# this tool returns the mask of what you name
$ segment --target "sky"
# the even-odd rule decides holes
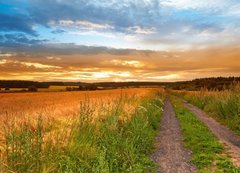
[[[117,81],[178,81],[204,77],[233,76],[240,76],[240,0],[234,0],[116,0],[0,0],[0,80],[24,80],[47,81],[71,81],[94,82]]]

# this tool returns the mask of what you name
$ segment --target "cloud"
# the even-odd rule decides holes
[[[60,61],[62,59],[58,57],[48,56],[47,55],[46,59],[51,60],[55,60]]]
[[[48,65],[35,62],[24,62],[16,60],[0,59],[0,65],[9,66],[13,65],[16,66],[24,66],[28,68],[29,67],[35,68],[38,69],[61,69],[61,67],[56,66],[52,65]]]
[[[189,0],[173,1],[175,0],[139,0],[137,1],[123,0],[120,4],[118,0],[94,0],[90,1],[86,0],[70,0],[66,1],[52,0],[43,1],[41,0],[25,0],[22,6],[18,1],[11,0],[12,3],[5,2],[2,4],[7,4],[5,8],[9,8],[4,12],[0,12],[0,30],[8,34],[12,34],[11,32],[21,33],[32,37],[31,41],[48,39],[53,43],[69,43],[70,38],[74,38],[75,44],[81,43],[87,45],[101,45],[111,46],[117,41],[119,47],[126,45],[126,47],[157,50],[164,49],[173,49],[199,45],[204,44],[208,45],[217,42],[211,37],[205,40],[197,35],[206,31],[220,32],[226,29],[232,25],[236,28],[240,26],[238,8],[239,2],[235,0],[226,1],[224,0],[215,0],[210,2],[206,0],[201,1]],[[221,40],[231,40],[235,38],[234,35],[230,38],[226,36]],[[28,41],[33,45],[39,43]],[[105,37],[109,41],[102,41]],[[21,41],[25,44],[26,40],[22,39]],[[167,38],[171,36],[175,38]],[[94,44],[94,38],[96,43]]]
[[[0,13],[0,31],[6,31],[4,32],[13,31],[22,32],[26,34],[32,35],[33,36],[37,36],[37,32],[35,31],[33,27],[34,25],[34,21],[33,21],[27,16],[22,14],[14,15]]]
[[[114,59],[110,61],[104,61],[103,64],[110,64],[114,66],[123,66],[137,68],[141,68],[145,66],[145,64],[143,62],[135,60],[122,60]]]
[[[132,26],[134,27],[130,27],[127,29],[131,32],[138,34],[146,34],[147,35],[152,34],[156,32],[156,28],[150,27],[152,28],[142,28],[138,26]]]
[[[88,21],[84,21],[76,20],[78,21],[68,20],[61,20],[57,22],[51,21],[50,24],[53,25],[57,25],[55,24],[65,27],[76,27],[82,29],[90,30],[95,29],[110,29],[114,28],[108,24],[103,24],[93,23]]]
[[[47,39],[40,39],[33,37],[30,36],[30,37],[25,34],[21,33],[9,33],[11,34],[6,34],[0,35],[3,39],[0,40],[0,46],[2,49],[3,50],[17,50],[22,48],[24,49],[28,49],[29,47],[30,46],[34,45],[36,46],[40,44],[44,43],[48,41]]]
[[[178,1],[174,0],[161,0],[161,5],[169,7],[172,7],[180,9],[210,9],[208,10],[215,9],[222,9],[226,7],[226,6],[230,3],[224,0],[214,0],[210,1],[204,0],[200,1],[190,0],[182,0]]]
[[[50,33],[57,34],[61,34],[67,32],[65,30],[61,29],[56,29],[54,30]]]
[[[200,1],[192,0],[122,0],[120,4],[118,0],[48,0],[44,1],[40,0],[11,0],[1,3],[0,10],[0,78],[16,78],[23,79],[28,77],[37,80],[82,80],[87,81],[95,79],[102,81],[117,80],[147,80],[151,81],[158,80],[180,80],[207,75],[239,75],[239,51],[240,30],[239,9],[240,3],[236,0],[216,0],[210,1],[204,0]]]
[[[1,53],[0,51],[0,57],[11,57],[15,55],[16,54],[8,53]]]
[[[24,79],[28,74],[35,80],[65,80],[69,81],[73,80],[82,81],[127,81],[131,80],[142,81],[162,81],[185,80],[199,77],[210,76],[240,76],[240,70],[239,58],[240,54],[240,47],[232,45],[227,47],[215,47],[195,50],[197,49],[181,51],[149,51],[127,50],[118,50],[107,48],[100,48],[90,47],[88,48],[92,53],[80,52],[77,45],[74,53],[66,54],[50,52],[53,49],[50,47],[44,51],[36,53],[25,52],[25,54],[16,52],[8,52],[8,54],[12,54],[12,56],[0,58],[0,70],[1,72],[0,79],[6,78],[7,75],[10,80],[12,75],[16,76],[20,79]],[[66,46],[63,51],[67,50]],[[0,53],[5,55],[5,52]]]
[[[88,55],[103,54],[105,53],[115,55],[127,55],[135,52],[137,50],[135,49],[117,49],[109,47],[99,46],[93,46],[77,45],[73,43],[47,43],[43,44],[45,40],[35,40],[40,44],[32,45],[26,45],[19,43],[14,40],[12,42],[8,40],[8,42],[0,42],[0,48],[2,44],[4,46],[6,46],[2,48],[2,50],[7,51],[12,51],[20,53],[21,52],[27,52],[33,54],[45,52],[49,54],[58,55],[70,55],[79,54]],[[141,51],[139,52],[146,53],[146,54],[152,51]],[[30,40],[29,40],[29,42],[35,42]]]

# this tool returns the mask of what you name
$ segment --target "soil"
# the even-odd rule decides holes
[[[206,125],[212,132],[220,141],[222,143],[223,143],[228,153],[231,157],[231,159],[234,165],[238,167],[240,167],[240,137],[237,135],[232,131],[226,127],[222,125],[208,115],[203,111],[195,106],[182,99],[181,100],[189,110],[193,112],[199,120],[206,124]]]
[[[187,150],[183,147],[181,130],[179,121],[176,117],[173,107],[169,99],[170,98],[166,98],[165,103],[163,115],[159,128],[160,132],[158,136],[156,138],[155,148],[153,153],[151,157],[154,162],[158,165],[158,169],[157,172],[160,173],[193,173],[197,172],[197,168],[191,162],[190,164],[191,155],[191,151]]]

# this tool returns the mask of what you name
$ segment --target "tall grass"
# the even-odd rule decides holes
[[[230,89],[222,91],[214,91],[202,90],[198,92],[180,92],[174,93],[180,96],[207,112],[213,117],[233,130],[239,134],[240,134],[240,84],[238,84],[234,83],[230,88]]]
[[[44,120],[41,115],[34,123],[28,121],[22,121],[19,125],[13,121],[5,123],[5,142],[4,149],[1,150],[1,172],[70,172],[102,172],[106,173],[111,172],[143,172],[154,171],[155,167],[153,162],[147,157],[152,148],[152,144],[155,136],[158,122],[159,122],[163,104],[163,94],[161,93],[148,98],[143,98],[130,116],[124,107],[136,101],[132,96],[123,96],[111,102],[114,104],[106,105],[102,105],[101,109],[97,110],[94,104],[90,103],[89,98],[82,102],[81,101],[79,114],[71,120],[65,126],[60,129],[54,129],[54,122],[48,122],[47,129]],[[95,114],[101,115],[96,118]]]
[[[174,109],[178,118],[180,122],[183,135],[183,140],[185,147],[189,148],[192,152],[192,162],[197,166],[200,173],[220,172],[233,173],[239,173],[240,169],[235,167],[231,162],[228,156],[226,151],[224,150],[224,146],[218,140],[204,124],[190,111],[184,106],[182,102],[175,97],[171,97],[171,100],[174,106]]]

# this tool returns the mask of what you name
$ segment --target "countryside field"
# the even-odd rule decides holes
[[[0,0],[0,173],[240,173],[240,0],[4,0]]]
[[[150,152],[163,104],[163,90],[151,89],[121,89],[117,90],[93,91],[80,92],[24,93],[8,93],[0,95],[1,99],[1,168],[1,172],[110,172],[145,171],[154,169],[153,162],[146,156]]]
[[[194,111],[190,110],[180,98],[185,99],[208,113],[206,116],[213,117],[218,122],[231,129],[238,134],[239,106],[240,101],[239,92],[239,84],[235,84],[228,89],[220,91],[206,89],[199,91],[165,90],[161,88],[137,88],[91,91],[53,92],[3,93],[0,94],[1,125],[0,132],[1,172],[110,172],[152,172],[177,170],[181,172],[240,172],[240,161],[238,144],[240,137],[236,136],[235,143],[215,133],[209,124],[200,118]],[[171,164],[170,168],[164,167]],[[168,159],[174,160],[170,163]]]

